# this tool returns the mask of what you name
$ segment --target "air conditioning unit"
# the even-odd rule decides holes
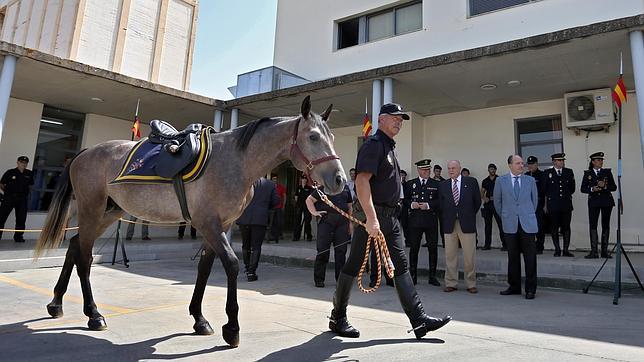
[[[566,108],[565,117],[567,128],[590,128],[609,125],[615,122],[613,113],[611,93],[611,88],[604,88],[599,89],[567,93],[564,96]]]

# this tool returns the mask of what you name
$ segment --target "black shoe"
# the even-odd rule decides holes
[[[583,257],[586,259],[595,259],[599,258],[598,254],[593,252],[592,252],[587,255]]]
[[[491,250],[491,247],[489,246],[484,246],[480,249],[483,250]]]
[[[602,252],[601,257],[601,258],[610,259],[613,257],[610,254]]]
[[[553,257],[560,257],[561,255],[561,251],[555,251],[553,255],[555,256]]]
[[[292,238],[292,241],[300,241],[300,238]]]
[[[325,286],[324,282],[322,281],[315,281],[315,287],[322,288],[326,287]]]
[[[526,292],[525,297],[525,299],[530,300],[534,299],[535,297],[535,293],[530,292]]]
[[[507,249],[505,246],[500,249],[502,251],[507,251]]]
[[[178,235],[178,240],[183,240],[184,236],[182,235]]]
[[[574,257],[574,253],[573,255],[572,253],[568,251],[564,251],[562,255],[565,257]]]
[[[151,238],[147,236],[146,237],[142,237],[142,240],[147,241],[151,240]]]
[[[441,285],[439,281],[434,277],[430,277],[428,281],[428,284],[435,286],[439,286]]]
[[[127,241],[131,241],[132,239],[132,237],[126,237],[125,240]]]
[[[522,294],[521,291],[515,291],[509,288],[500,292],[500,295],[518,295]]]
[[[248,273],[246,274],[247,278],[247,281],[250,282],[257,281],[258,279],[258,278],[257,274],[253,273]]]
[[[18,243],[24,243],[25,241],[25,239],[23,238],[15,238],[14,241]]]
[[[191,237],[192,240],[196,240],[198,238],[195,236],[191,236]]]
[[[313,240],[313,236],[311,235],[310,235],[306,237],[306,241],[312,241]]]
[[[539,255],[543,254],[543,250],[538,250],[537,249],[536,254]]]

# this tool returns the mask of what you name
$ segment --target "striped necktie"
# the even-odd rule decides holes
[[[458,182],[457,180],[453,180],[453,183],[452,192],[455,205],[458,205],[460,198],[460,194],[457,182]]]

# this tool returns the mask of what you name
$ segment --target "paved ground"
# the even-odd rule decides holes
[[[327,287],[321,290],[312,286],[312,269],[288,268],[262,263],[259,282],[249,283],[240,278],[240,297],[241,345],[235,349],[227,348],[220,334],[220,326],[225,322],[224,303],[226,290],[222,267],[216,264],[206,295],[204,310],[217,333],[212,336],[192,336],[192,319],[187,312],[197,265],[186,258],[169,260],[136,262],[130,268],[95,266],[92,273],[95,296],[110,328],[105,332],[86,331],[86,318],[82,315],[78,279],[73,276],[65,303],[65,317],[56,320],[48,318],[45,308],[60,268],[33,269],[0,273],[0,360],[101,361],[154,359],[299,361],[346,360],[522,360],[644,360],[644,298],[640,295],[624,296],[619,306],[613,306],[611,294],[589,294],[551,289],[539,289],[536,300],[528,301],[519,296],[502,297],[497,294],[504,286],[496,284],[481,284],[478,296],[461,291],[448,294],[424,284],[418,288],[428,310],[435,314],[451,313],[455,321],[422,341],[417,341],[406,332],[408,324],[392,288],[383,287],[374,294],[364,295],[355,290],[349,312],[352,323],[362,331],[361,339],[343,339],[326,332],[326,318],[329,314],[334,283],[329,272]]]

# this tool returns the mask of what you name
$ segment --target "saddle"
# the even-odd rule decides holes
[[[158,175],[165,178],[173,178],[176,176],[196,159],[201,149],[200,136],[201,131],[205,125],[199,124],[191,124],[180,132],[167,122],[160,120],[154,120],[150,122],[151,131],[147,139],[154,144],[163,144],[162,152],[160,152],[158,162],[155,166],[155,170]]]

